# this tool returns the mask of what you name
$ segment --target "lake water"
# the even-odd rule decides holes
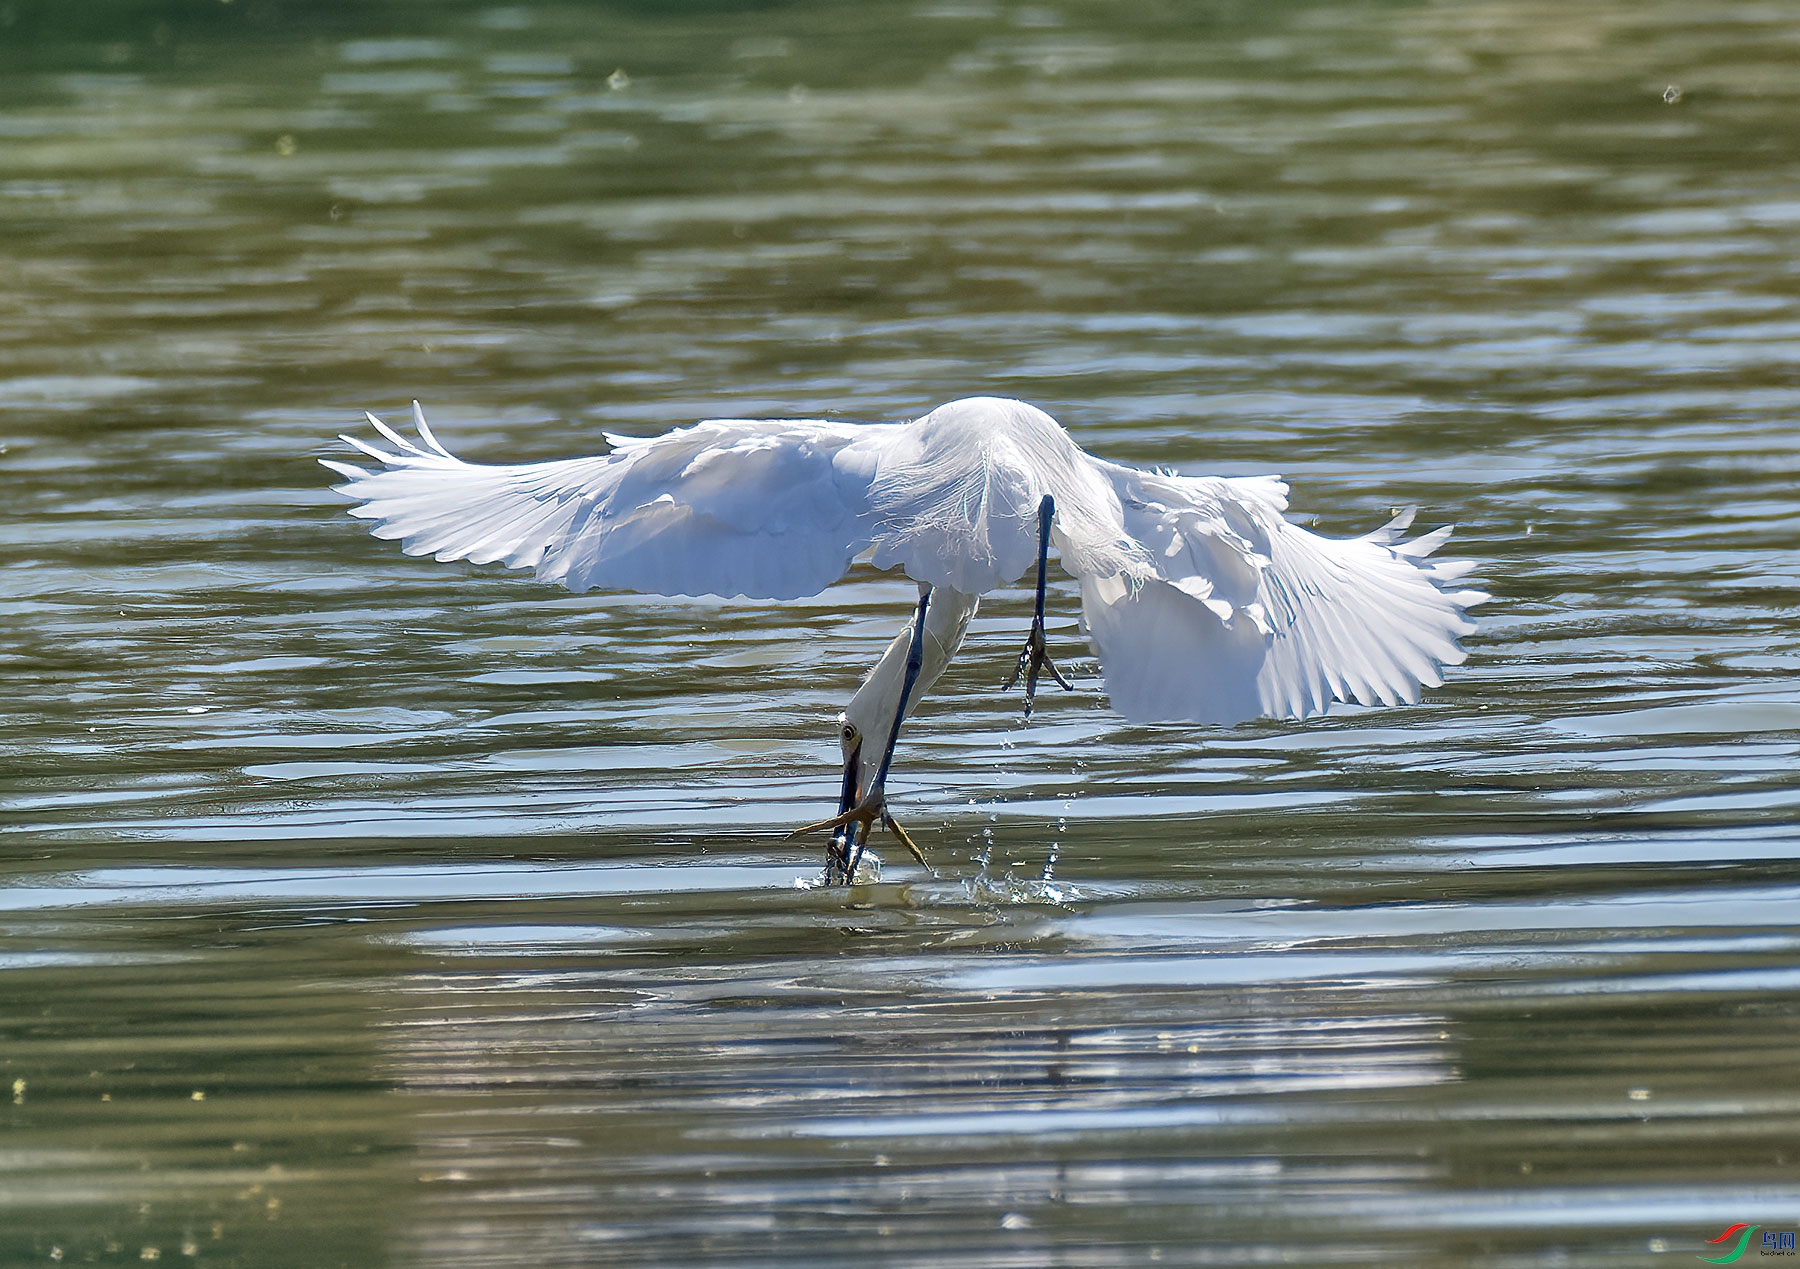
[[[503,1266],[699,1263],[1597,1265],[1692,1262],[1726,1226],[1800,1227],[1800,10],[1771,4],[874,4],[526,6],[147,2],[54,7],[20,0],[0,13],[0,1097],[0,1263]],[[836,804],[834,715],[910,609],[910,584],[863,568],[820,598],[788,604],[564,594],[515,574],[408,559],[349,519],[317,463],[367,408],[398,420],[416,396],[460,454],[507,462],[598,451],[602,428],[644,434],[718,414],[903,419],[974,392],[1031,399],[1105,457],[1195,471],[1283,473],[1303,518],[1346,536],[1416,503],[1495,592],[1465,665],[1421,706],[1221,729],[1128,726],[1106,710],[1068,579],[1054,579],[1050,639],[1078,690],[1048,692],[1028,726],[999,690],[1030,615],[1024,587],[985,605],[963,656],[907,729],[889,792],[937,875],[878,837],[886,878],[848,893],[815,889],[823,845],[783,837]]]

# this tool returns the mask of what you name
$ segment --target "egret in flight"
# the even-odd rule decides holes
[[[843,764],[838,814],[795,832],[829,831],[826,881],[851,883],[873,824],[885,826],[923,863],[924,855],[888,809],[884,791],[902,724],[958,651],[982,595],[1036,570],[1036,612],[1006,687],[1023,678],[1027,718],[1041,673],[1068,687],[1050,657],[1044,633],[1046,566],[1051,545],[1081,586],[1083,616],[1113,709],[1129,719],[1225,725],[1260,716],[1301,719],[1337,701],[1370,705],[1413,702],[1465,656],[1457,641],[1475,628],[1466,611],[1489,596],[1457,584],[1473,565],[1429,558],[1450,534],[1449,526],[1406,540],[1411,510],[1357,539],[1323,538],[1284,519],[1288,487],[1277,477],[1188,476],[1134,469],[1088,456],[1047,413],[1020,401],[982,397],[951,402],[906,425],[807,420],[708,420],[649,438],[607,435],[608,454],[515,466],[465,463],[437,441],[415,402],[416,442],[368,415],[389,450],[348,435],[341,438],[382,465],[374,470],[322,459],[378,538],[399,539],[406,553],[524,568],[578,593],[596,587],[673,595],[788,599],[820,593],[866,554],[877,569],[902,569],[919,587],[913,616],[869,672],[838,720]]]

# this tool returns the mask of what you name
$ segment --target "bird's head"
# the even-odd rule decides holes
[[[838,732],[843,761],[843,795],[847,800],[841,809],[848,809],[866,795],[876,777],[889,736],[895,728],[904,673],[904,656],[883,658],[870,673],[838,719]]]
[[[977,596],[939,587],[926,611],[920,662],[910,693],[907,688],[907,659],[913,639],[911,626],[900,631],[876,662],[837,720],[844,765],[843,785],[845,801],[840,812],[863,801],[885,777],[885,770],[898,729],[938,680],[963,641],[979,601]]]
[[[859,800],[864,782],[862,772],[862,756],[864,744],[863,731],[846,712],[839,715],[838,722],[843,768],[839,813],[847,811]]]
[[[891,735],[896,729],[896,716],[901,715],[901,699],[905,676],[905,640],[904,633],[874,666],[837,720],[843,763],[843,797],[847,799],[839,810],[846,810],[867,795],[878,774]],[[907,705],[916,705],[928,682],[923,674]]]

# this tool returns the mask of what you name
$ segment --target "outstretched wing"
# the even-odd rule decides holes
[[[1411,510],[1359,539],[1327,539],[1285,521],[1286,487],[1277,477],[1242,479],[1166,476],[1098,462],[1117,494],[1124,534],[1145,548],[1149,574],[1082,577],[1084,615],[1115,710],[1136,721],[1178,720],[1230,723],[1261,715],[1298,718],[1320,713],[1334,700],[1371,705],[1418,701],[1422,688],[1442,683],[1441,668],[1466,659],[1457,639],[1476,629],[1465,611],[1489,596],[1455,584],[1473,565],[1427,558],[1450,536],[1448,527],[1405,541]]]
[[[597,457],[494,467],[463,462],[437,441],[415,402],[416,444],[370,415],[368,420],[395,449],[387,452],[348,435],[343,439],[384,465],[375,471],[321,459],[347,480],[334,488],[359,503],[350,514],[372,521],[375,536],[400,540],[406,553],[533,569],[540,580],[561,583],[578,592],[599,586],[664,594],[785,599],[814,594],[836,580],[871,543],[868,528],[868,489],[879,453],[897,427],[816,421],[712,420],[647,439],[607,436],[613,451]]]

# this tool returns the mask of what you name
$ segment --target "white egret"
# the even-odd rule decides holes
[[[577,592],[599,587],[665,594],[786,599],[819,593],[866,553],[878,569],[901,568],[920,588],[916,613],[873,667],[839,718],[843,773],[838,815],[795,831],[830,830],[827,880],[850,882],[873,824],[882,823],[924,861],[885,803],[885,785],[902,723],[958,651],[982,595],[1037,568],[1036,614],[1007,688],[1023,673],[1028,717],[1040,670],[1066,685],[1047,655],[1043,622],[1046,558],[1051,544],[1081,586],[1083,614],[1113,708],[1130,720],[1230,724],[1258,716],[1305,718],[1338,701],[1371,705],[1413,702],[1465,656],[1457,640],[1475,629],[1465,610],[1489,597],[1456,584],[1472,564],[1428,559],[1451,529],[1405,539],[1411,510],[1358,539],[1327,539],[1285,520],[1287,486],[1276,476],[1232,478],[1147,472],[1088,456],[1047,413],[1017,400],[974,398],[949,403],[906,425],[808,420],[708,420],[648,439],[608,435],[610,453],[586,458],[496,467],[463,462],[437,441],[415,402],[416,443],[368,415],[391,452],[346,435],[343,439],[383,465],[375,471],[323,459],[377,537],[400,540],[406,553],[524,568]]]

